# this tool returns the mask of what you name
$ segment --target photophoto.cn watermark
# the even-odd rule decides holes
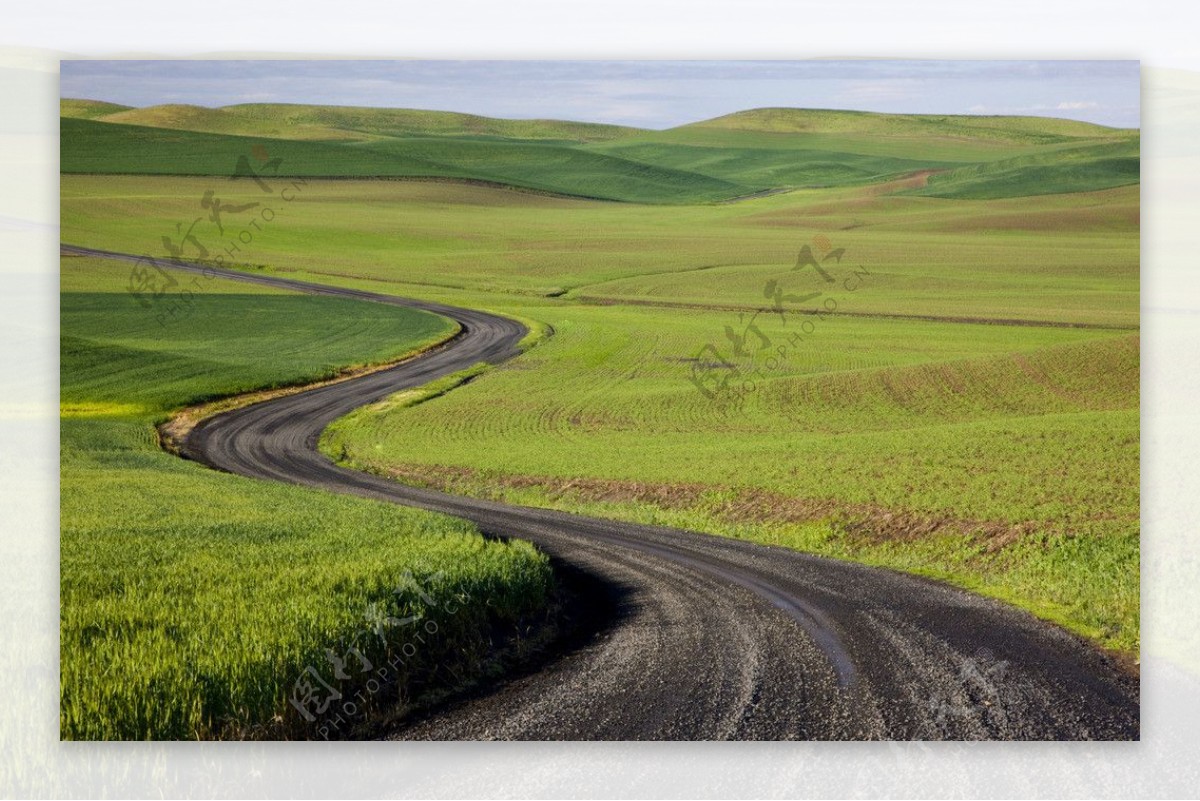
[[[724,338],[704,345],[691,360],[689,380],[705,397],[724,408],[741,410],[762,381],[780,374],[798,349],[805,346],[824,321],[842,308],[842,298],[859,290],[871,276],[863,266],[846,267],[847,248],[836,247],[825,234],[818,234],[802,246],[786,279],[771,278],[764,281],[760,294],[770,305],[739,313],[736,325],[731,323],[724,326]]]
[[[129,275],[128,292],[141,306],[157,312],[155,318],[160,326],[185,318],[194,311],[197,291],[202,290],[201,275],[208,281],[216,276],[214,269],[238,262],[247,248],[273,224],[280,208],[294,200],[307,184],[306,178],[278,178],[283,159],[278,157],[272,158],[264,145],[254,145],[250,155],[240,154],[229,181],[250,180],[267,197],[251,202],[232,204],[221,198],[217,189],[207,189],[196,203],[202,212],[188,223],[176,223],[174,233],[161,236],[162,257],[143,255],[134,263]],[[171,266],[199,265],[205,268],[200,275],[193,274],[187,283],[171,271]]]
[[[997,719],[1007,719],[1006,705],[1022,695],[1023,688],[1010,662],[998,658],[989,648],[980,648],[971,657],[961,657],[955,680],[930,693],[925,705],[940,728],[958,720],[967,721],[982,717]]]
[[[326,648],[324,662],[305,667],[292,686],[288,701],[305,723],[314,726],[317,737],[328,740],[348,732],[363,716],[374,698],[391,688],[404,669],[421,657],[437,638],[443,636],[442,625],[460,611],[468,600],[465,594],[437,593],[429,588],[439,585],[445,574],[439,571],[421,579],[406,571],[392,592],[394,603],[373,602],[364,611],[364,626],[348,647]],[[419,600],[424,608],[419,614],[399,616],[398,611],[412,600]],[[367,652],[380,655],[372,661]]]

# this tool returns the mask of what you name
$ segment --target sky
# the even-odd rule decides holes
[[[899,113],[1032,115],[1069,118],[1119,127],[1139,127],[1140,73],[1137,61],[896,61],[888,60],[728,61],[222,61],[62,61],[61,97],[111,101],[134,106],[183,103],[212,107],[242,103],[300,103],[444,110],[507,118],[548,118],[610,123],[660,129],[757,107],[844,109]]]

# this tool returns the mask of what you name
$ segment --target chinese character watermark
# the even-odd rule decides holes
[[[147,254],[137,260],[130,272],[128,291],[135,301],[148,309],[157,310],[156,320],[160,326],[185,318],[194,311],[197,291],[203,288],[199,276],[194,276],[185,285],[169,270],[172,266],[201,265],[203,278],[211,279],[217,275],[213,269],[224,266],[227,259],[232,260],[277,218],[276,198],[284,204],[292,202],[307,183],[306,179],[290,179],[277,191],[281,158],[271,158],[264,145],[256,145],[250,150],[257,168],[245,154],[240,155],[229,181],[250,180],[262,193],[273,196],[255,202],[233,204],[222,200],[215,189],[205,191],[198,204],[203,213],[188,222],[176,222],[173,235],[161,236],[162,255],[156,258]],[[202,235],[212,236],[214,227],[220,242],[204,241]],[[253,211],[249,217],[232,218]],[[267,183],[268,174],[274,183]]]
[[[290,689],[288,702],[306,724],[315,724],[317,736],[328,741],[359,721],[374,698],[392,686],[402,673],[441,632],[441,623],[458,613],[467,599],[464,595],[439,592],[436,588],[442,583],[445,573],[439,572],[419,579],[407,571],[397,583],[392,593],[395,599],[392,603],[374,602],[368,604],[363,617],[364,624],[347,649],[325,648],[325,660],[318,665],[307,665]],[[373,663],[367,652],[379,655]],[[416,607],[416,614],[401,614],[401,610],[411,612]]]
[[[771,305],[739,313],[737,324],[724,325],[724,342],[705,344],[690,361],[691,367],[688,379],[705,397],[725,407],[740,409],[762,381],[783,368],[791,356],[816,330],[816,323],[839,311],[838,293],[854,293],[870,275],[861,265],[848,271],[841,267],[847,249],[835,246],[821,233],[801,247],[790,273],[800,273],[787,279],[772,278],[765,281],[761,295]],[[789,317],[802,317],[799,323],[788,327]],[[763,329],[778,317],[778,328]],[[819,299],[819,304],[811,307],[804,305]],[[837,270],[842,276],[837,276],[830,270]]]

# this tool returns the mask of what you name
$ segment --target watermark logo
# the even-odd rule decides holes
[[[403,573],[392,592],[393,599],[387,602],[371,602],[364,611],[362,628],[347,648],[325,648],[325,660],[319,664],[306,666],[292,686],[288,701],[305,723],[317,725],[316,734],[323,739],[332,739],[359,720],[373,698],[391,686],[400,675],[442,633],[442,624],[461,610],[467,599],[466,595],[445,592],[439,589],[444,583],[445,574],[440,571],[419,578],[410,572]],[[411,610],[415,607],[419,610],[414,614],[401,614],[401,610]],[[373,663],[367,653],[381,654]]]
[[[978,717],[982,708],[997,713],[1002,712],[1001,699],[1001,689],[1010,671],[1010,663],[1006,660],[997,659],[990,649],[981,648],[973,656],[962,659],[957,676],[958,684],[953,695],[946,692],[933,692],[928,699],[927,708],[939,725],[943,725],[952,720]]]
[[[229,181],[251,181],[261,192],[272,197],[248,203],[228,203],[220,197],[217,189],[207,189],[197,202],[202,212],[186,225],[183,221],[176,223],[172,234],[161,236],[161,257],[144,255],[135,262],[129,276],[128,293],[143,307],[157,311],[156,320],[160,326],[186,318],[194,311],[197,291],[203,288],[199,276],[193,276],[186,284],[169,271],[170,267],[196,263],[207,267],[202,273],[204,279],[212,279],[217,274],[208,268],[220,267],[244,254],[241,247],[250,245],[275,221],[280,200],[283,204],[292,202],[308,183],[306,179],[281,179],[278,174],[283,158],[272,158],[264,145],[252,146],[250,156],[240,154]]]
[[[724,340],[705,344],[690,361],[691,368],[688,380],[708,399],[732,409],[743,409],[746,400],[757,388],[760,382],[779,372],[798,348],[817,331],[817,325],[839,310],[841,293],[855,293],[871,274],[861,266],[851,268],[842,264],[847,252],[845,247],[835,247],[826,235],[818,234],[801,247],[787,279],[772,278],[765,281],[760,294],[770,305],[739,313],[737,323],[724,325]]]

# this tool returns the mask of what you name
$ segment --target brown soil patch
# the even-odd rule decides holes
[[[667,484],[592,478],[567,478],[484,474],[471,468],[418,465],[391,465],[376,471],[404,483],[442,491],[503,499],[504,490],[538,489],[551,499],[590,502],[635,502],[672,510],[701,509],[731,523],[790,523],[829,522],[853,541],[866,545],[914,541],[947,534],[968,537],[982,545],[987,553],[998,551],[1046,528],[1046,524],[1031,521],[1018,523],[964,519],[945,515],[925,514],[864,504],[848,504],[830,499],[799,498],[759,489],[732,490],[700,484]]]
[[[865,194],[872,197],[909,189],[923,188],[928,185],[930,175],[949,171],[944,169],[930,169],[920,170],[890,181],[870,186]]]
[[[861,318],[894,319],[941,323],[1036,327],[1074,329],[1117,330],[1136,330],[1140,327],[1134,323],[1130,325],[1009,318],[994,318],[967,316],[895,313],[887,312],[853,312],[841,311],[831,312],[821,309],[785,309],[784,313],[792,315],[825,316],[840,316]],[[720,304],[706,304],[691,302],[658,300],[613,296],[576,295],[573,299],[583,304],[602,306],[637,306],[680,309],[715,312],[739,312],[766,311],[765,307],[748,305]]]

